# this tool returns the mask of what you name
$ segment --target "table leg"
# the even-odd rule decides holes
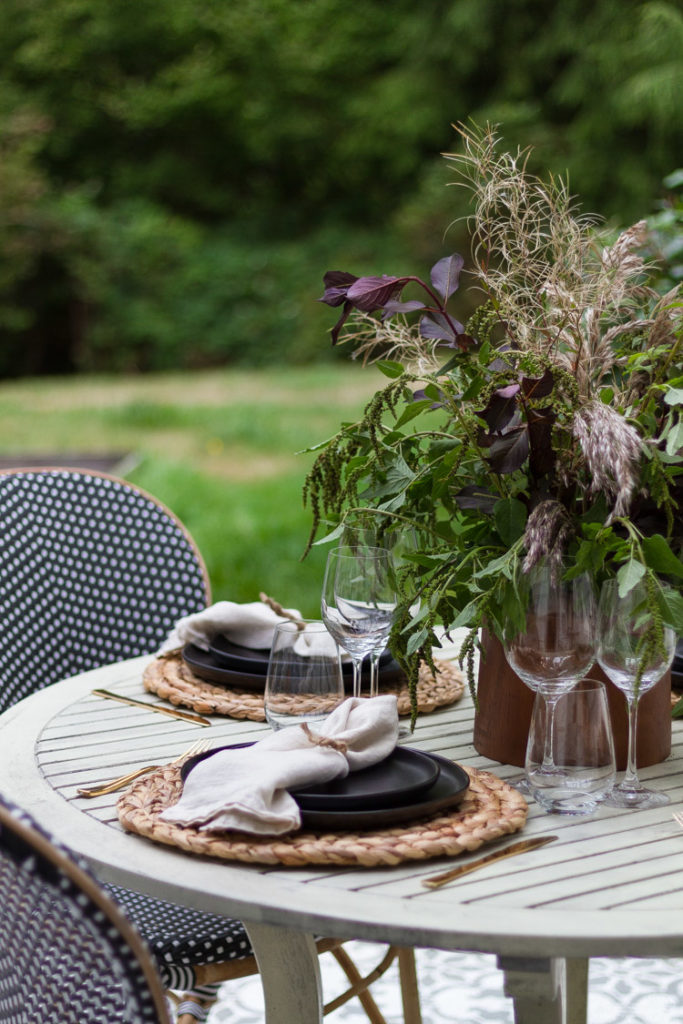
[[[269,925],[244,922],[260,972],[264,994],[266,1024],[319,1024],[322,1020],[322,1001],[320,971],[317,950],[312,936]]]
[[[513,999],[515,1024],[586,1024],[588,961],[582,958],[562,959],[498,957],[498,965],[505,974],[505,994]]]
[[[566,984],[567,1024],[587,1024],[588,983],[589,969],[589,958],[567,958],[566,963]]]

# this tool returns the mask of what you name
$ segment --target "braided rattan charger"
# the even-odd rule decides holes
[[[151,661],[145,671],[143,678],[145,689],[174,704],[187,707],[201,714],[222,714],[233,718],[265,721],[263,693],[242,689],[228,689],[200,679],[191,670],[178,651]],[[417,690],[418,712],[426,713],[456,702],[465,691],[462,673],[448,661],[437,662],[437,674],[436,679],[426,664],[421,666]],[[380,692],[384,694],[396,693],[399,716],[410,716],[410,697],[407,684],[383,685],[380,680]],[[304,707],[300,705],[298,711],[305,711]]]
[[[324,865],[369,867],[397,865],[401,862],[423,860],[475,850],[485,843],[522,829],[526,821],[528,809],[524,797],[494,774],[467,767],[471,786],[457,808],[414,823],[380,829],[338,833],[307,830],[276,837],[263,837],[234,832],[212,834],[160,820],[161,811],[177,802],[182,790],[180,766],[168,765],[136,783],[120,797],[117,807],[119,818],[124,828],[158,842],[180,848],[186,851],[246,863],[287,866]]]

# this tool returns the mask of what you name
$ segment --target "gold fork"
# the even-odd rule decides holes
[[[129,783],[140,777],[164,766],[156,764],[146,766],[117,778],[108,783],[86,788],[81,788],[77,790],[79,796],[90,798],[105,795],[124,787]],[[191,756],[207,751],[212,745],[211,740],[197,740],[174,760],[171,764],[179,764]]]

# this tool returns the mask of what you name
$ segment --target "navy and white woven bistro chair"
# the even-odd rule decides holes
[[[156,651],[180,617],[202,610],[210,603],[210,585],[200,552],[183,524],[160,501],[124,480],[91,470],[50,467],[0,471],[0,712],[34,692],[58,680],[108,663]],[[191,910],[117,886],[104,887],[145,939],[169,990],[180,991],[177,1024],[205,1020],[221,982],[258,972],[247,934],[241,922]],[[413,952],[390,947],[376,969],[364,980],[337,939],[320,939],[317,949],[331,951],[348,977],[351,987],[325,1007],[328,1011],[357,995],[372,1024],[384,1024],[384,1019],[367,988],[399,957],[406,1024],[421,1024]]]

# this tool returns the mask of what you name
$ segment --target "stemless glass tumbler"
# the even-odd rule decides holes
[[[547,812],[571,815],[591,814],[612,789],[616,774],[614,747],[605,684],[598,680],[589,678],[581,681],[559,697],[552,709],[552,723],[549,722],[549,707],[540,693],[536,695],[527,745],[525,768],[530,794]],[[548,728],[552,730],[553,770],[548,773],[544,761]]]
[[[344,699],[344,687],[338,647],[321,621],[303,620],[300,622],[282,622],[275,627],[266,678],[264,700],[266,718],[270,726],[275,729],[306,722],[314,725],[328,716]]]

